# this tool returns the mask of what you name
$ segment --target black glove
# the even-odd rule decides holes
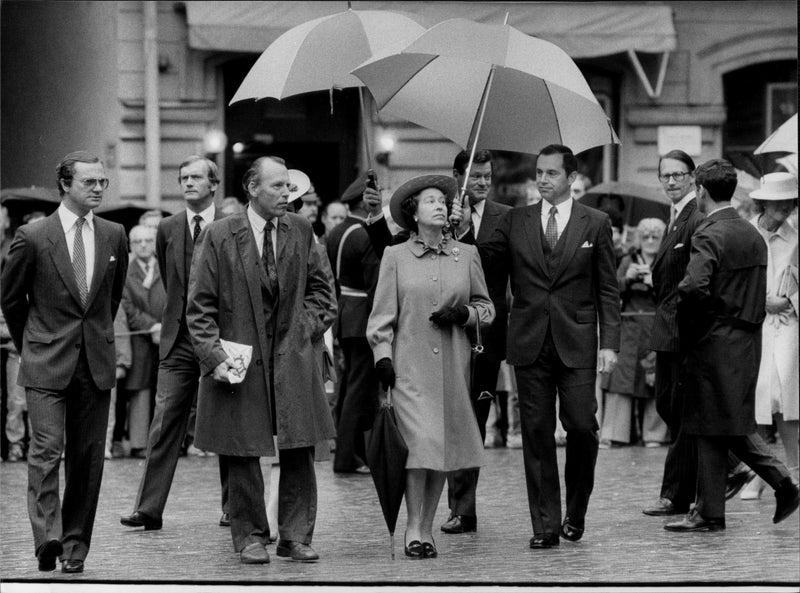
[[[383,390],[385,391],[395,386],[395,373],[391,359],[386,357],[378,361],[375,366],[376,373]]]
[[[439,327],[446,327],[450,325],[458,325],[463,326],[468,321],[469,315],[469,311],[466,305],[458,305],[460,306],[443,307],[432,313],[429,319],[431,321]]]

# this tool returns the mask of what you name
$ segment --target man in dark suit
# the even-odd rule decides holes
[[[368,214],[362,194],[366,185],[366,177],[359,177],[344,191],[341,201],[349,206],[349,212],[344,221],[333,229],[327,239],[327,252],[336,280],[338,311],[336,334],[345,359],[335,411],[336,425],[336,448],[333,466],[333,472],[369,474],[369,470],[366,466],[366,444],[364,434],[373,424],[379,389],[372,352],[366,338],[366,326],[372,306],[380,265],[380,261],[362,224]]]
[[[496,312],[495,318],[491,325],[482,332],[484,355],[477,359],[471,396],[481,437],[486,439],[486,423],[496,390],[500,365],[505,358],[508,321],[508,309],[506,297],[507,277],[492,270],[484,268],[487,287]],[[465,185],[470,215],[468,222],[472,239],[479,247],[489,239],[510,207],[488,199],[492,180],[492,156],[489,151],[480,150],[475,153],[468,177],[466,169],[469,163],[470,152],[462,151],[455,156],[452,174],[462,189]],[[477,531],[476,493],[479,476],[479,467],[448,473],[448,503],[450,515],[447,521],[441,525],[441,530],[449,535]],[[499,406],[507,406],[507,399],[498,401]]]
[[[82,573],[90,545],[102,477],[110,392],[116,381],[116,369],[113,321],[121,300],[129,258],[124,227],[93,216],[93,209],[99,206],[108,183],[101,160],[87,152],[72,152],[63,159],[57,169],[61,206],[43,222],[20,227],[10,248],[2,276],[2,308],[13,340],[22,360],[17,384],[25,387],[32,433],[28,462],[28,506],[39,570],[52,571],[57,557],[61,556],[63,573]],[[59,499],[59,464],[64,451],[66,476],[63,503]]]
[[[693,233],[704,218],[697,206],[694,187],[695,164],[691,157],[681,150],[672,150],[660,157],[658,167],[660,181],[668,198],[672,202],[670,220],[663,240],[652,266],[653,284],[657,303],[651,338],[651,347],[656,353],[656,402],[658,413],[669,427],[672,441],[666,455],[659,499],[653,505],[643,509],[643,513],[652,516],[663,516],[687,513],[695,498],[697,475],[697,455],[695,439],[682,431],[682,412],[685,400],[691,397],[684,384],[679,380],[686,353],[682,351],[677,320],[678,284],[684,277],[692,247]],[[747,471],[733,472],[731,483],[740,488],[746,481]],[[732,456],[728,462],[729,468],[735,468],[739,461]]]
[[[510,272],[513,297],[507,340],[507,362],[515,367],[519,397],[528,498],[534,534],[528,545],[535,549],[556,547],[561,537],[575,542],[583,536],[587,508],[594,481],[594,470],[599,446],[595,391],[596,371],[609,372],[615,366],[620,337],[619,289],[617,283],[611,227],[607,214],[571,200],[570,186],[577,174],[577,160],[569,148],[559,145],[543,147],[536,162],[537,185],[543,200],[537,204],[508,211],[488,241],[478,245],[485,271],[504,275]],[[555,438],[557,393],[560,405],[559,416],[567,434],[565,477],[567,514],[561,522],[561,502]],[[460,208],[454,208],[454,219],[460,218]]]
[[[737,184],[737,172],[729,162],[717,158],[701,165],[694,173],[698,207],[707,216],[694,233],[691,256],[684,276],[678,286],[677,313],[681,339],[688,353],[682,371],[688,390],[694,395],[683,403],[682,430],[696,438],[698,473],[696,505],[683,520],[665,524],[667,531],[715,531],[725,529],[726,456],[730,450],[775,489],[776,509],[773,522],[778,523],[795,511],[800,503],[800,494],[785,465],[776,459],[756,431],[754,410],[756,385],[761,353],[761,326],[765,318],[767,251],[766,243],[753,225],[739,216],[730,202]]]
[[[200,371],[186,323],[186,310],[188,282],[195,242],[203,228],[224,215],[214,207],[213,197],[219,182],[217,165],[209,159],[193,155],[179,165],[179,181],[187,208],[165,219],[157,226],[156,251],[161,277],[166,293],[166,300],[161,321],[158,371],[155,409],[149,432],[146,460],[133,513],[122,517],[119,522],[128,527],[144,527],[145,531],[162,529],[162,517],[185,435],[192,405],[196,396]],[[227,526],[227,474],[223,459],[219,459],[223,515],[219,524]]]
[[[334,436],[333,425],[324,389],[320,343],[336,315],[335,291],[324,252],[317,248],[311,225],[303,216],[287,212],[290,180],[282,158],[261,156],[244,175],[243,184],[249,196],[248,210],[212,224],[201,236],[191,274],[187,318],[192,340],[202,371],[198,405],[196,446],[218,453],[228,467],[231,532],[234,547],[242,563],[263,564],[270,561],[265,547],[270,537],[259,457],[276,455],[272,436],[276,434],[281,471],[278,489],[278,555],[304,563],[319,559],[310,545],[315,527],[317,496],[314,462],[314,446]],[[253,347],[248,367],[236,362],[235,355],[222,341]]]

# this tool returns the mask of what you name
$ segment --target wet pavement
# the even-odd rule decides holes
[[[318,518],[313,544],[322,559],[314,564],[299,564],[277,557],[270,545],[270,565],[242,565],[232,549],[229,531],[217,525],[220,516],[217,461],[214,457],[187,457],[180,460],[160,531],[145,532],[120,526],[119,515],[131,513],[144,461],[136,459],[107,460],[91,549],[83,575],[38,572],[26,508],[26,464],[4,462],[0,467],[0,577],[5,591],[28,591],[36,583],[48,583],[48,591],[69,583],[186,584],[197,590],[229,591],[236,585],[393,585],[397,584],[499,586],[629,585],[734,586],[769,584],[797,590],[800,579],[800,520],[797,513],[779,525],[773,525],[774,495],[766,490],[759,501],[728,501],[726,531],[714,533],[680,534],[666,532],[662,526],[668,519],[642,515],[641,509],[656,501],[665,448],[627,447],[600,451],[584,538],[578,543],[563,541],[558,548],[534,551],[527,546],[531,534],[521,449],[489,449],[478,492],[478,531],[467,535],[435,535],[439,558],[413,561],[403,555],[404,508],[400,513],[395,544],[396,560],[390,559],[388,535],[370,476],[333,474],[330,461],[316,463],[319,491]],[[435,526],[447,520],[446,494],[442,495]],[[563,471],[564,448],[559,448],[559,464]],[[67,591],[88,591],[86,587],[67,587]]]

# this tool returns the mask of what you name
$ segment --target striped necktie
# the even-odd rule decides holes
[[[545,238],[547,243],[551,250],[554,249],[558,239],[558,234],[555,216],[557,212],[557,206],[551,206],[545,231]]]
[[[77,219],[73,244],[73,259],[72,263],[76,281],[78,286],[81,303],[85,310],[88,298],[88,288],[86,268],[86,259],[85,248],[82,235],[83,226],[86,222],[85,218],[81,217]]]
[[[275,255],[273,247],[272,236],[272,231],[275,227],[272,221],[268,221],[265,228],[262,255],[270,286],[270,289],[273,295],[277,294],[278,286],[278,278]]]

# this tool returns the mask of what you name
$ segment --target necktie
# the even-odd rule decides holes
[[[671,207],[671,216],[670,218],[668,230],[672,230],[673,227],[675,223],[677,216],[677,209],[675,206]]]
[[[270,288],[273,294],[277,294],[278,284],[278,277],[275,257],[272,240],[272,231],[275,227],[272,221],[268,221],[265,228],[264,236],[264,240],[262,252],[262,257],[270,285]]]
[[[78,286],[81,303],[85,309],[88,297],[88,288],[86,270],[86,261],[85,248],[82,235],[82,229],[85,222],[85,218],[81,217],[77,219],[73,247],[73,260],[72,262],[76,280]]]
[[[471,208],[471,221],[470,221],[474,236],[476,237],[479,231],[481,219],[479,214],[477,210],[474,205]]]
[[[202,218],[200,215],[196,215],[192,218],[195,224],[193,231],[193,242],[197,242],[196,241],[201,231],[201,224]]]
[[[146,264],[145,272],[145,276],[142,283],[143,287],[149,290],[153,284],[154,276],[154,260],[150,259]]]
[[[554,249],[558,239],[558,234],[555,216],[557,212],[556,206],[551,206],[545,231],[545,238],[547,243],[551,250]]]

